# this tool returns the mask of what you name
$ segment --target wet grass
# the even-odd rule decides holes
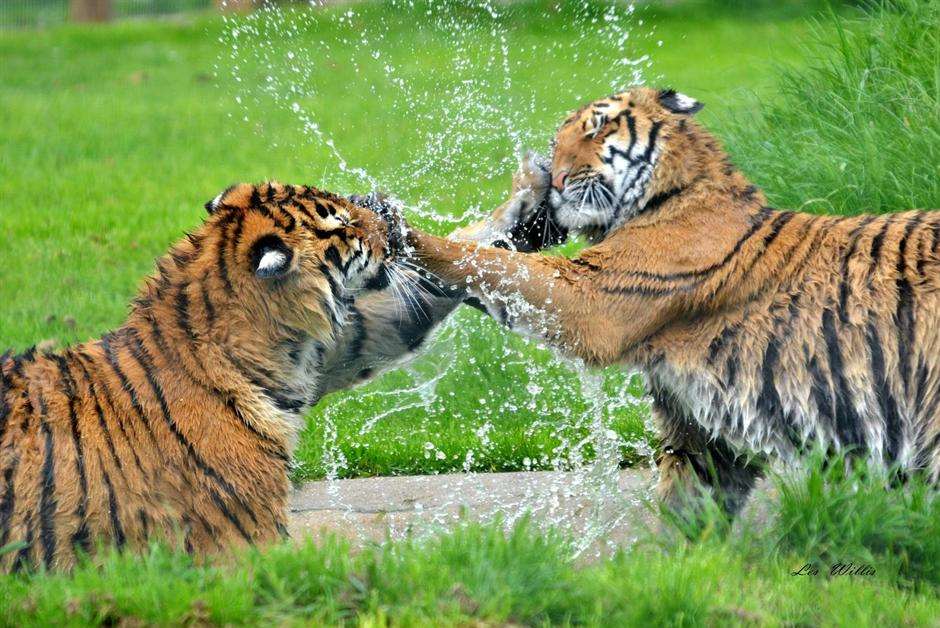
[[[0,624],[9,625],[157,624],[408,625],[760,626],[935,625],[940,612],[940,505],[929,488],[915,481],[904,490],[887,489],[884,477],[861,472],[846,476],[818,466],[805,477],[777,480],[780,499],[768,504],[769,522],[759,526],[748,522],[732,534],[716,534],[725,524],[711,525],[694,541],[677,541],[658,532],[608,558],[576,561],[564,536],[523,523],[506,532],[498,525],[468,524],[441,535],[356,549],[334,538],[298,546],[282,545],[208,565],[194,565],[189,558],[156,548],[142,557],[109,555],[81,566],[73,575],[0,575]]]
[[[166,21],[117,22],[113,25],[0,34],[0,238],[0,346],[20,349],[48,339],[60,345],[95,337],[120,323],[136,287],[168,245],[202,218],[202,204],[234,180],[276,179],[322,185],[343,192],[355,191],[357,182],[342,173],[324,146],[302,135],[295,115],[269,101],[233,98],[246,84],[263,85],[271,69],[256,61],[243,64],[238,83],[230,77],[229,43],[218,43],[224,26],[216,16],[188,17]],[[591,398],[582,389],[582,375],[469,311],[460,311],[454,328],[410,371],[396,371],[363,388],[329,397],[312,413],[298,453],[297,479],[320,477],[332,469],[340,475],[435,472],[460,469],[503,470],[564,465],[571,447],[589,431]],[[507,137],[486,137],[416,178],[397,168],[423,150],[419,132],[472,131],[473,118],[445,111],[437,99],[410,108],[395,105],[382,69],[365,57],[374,49],[404,72],[413,91],[439,93],[441,57],[454,53],[445,33],[421,19],[420,7],[403,14],[381,5],[359,6],[356,22],[325,21],[298,40],[273,38],[274,73],[314,85],[317,93],[304,103],[352,164],[361,165],[410,202],[428,199],[439,213],[463,214],[468,207],[490,208],[503,200],[509,181],[513,146]],[[705,121],[715,121],[714,112],[734,110],[751,89],[773,100],[772,64],[798,60],[795,42],[808,30],[798,19],[650,8],[641,14],[625,52],[632,58],[653,55],[652,80],[680,88],[708,102]],[[508,19],[513,57],[523,61],[513,72],[511,94],[517,103],[537,93],[545,104],[524,121],[524,138],[545,143],[565,110],[609,88],[611,76],[597,40],[575,41],[571,15],[549,3],[514,4]],[[611,369],[600,384],[610,393],[607,423],[622,436],[624,458],[637,455],[628,442],[644,439],[645,407],[631,397],[642,391],[630,376]],[[287,72],[286,52],[301,44],[315,46],[317,64],[311,76]],[[476,72],[493,85],[503,85],[503,73],[483,49],[466,53]],[[364,49],[351,37],[365,24],[382,22],[386,38]],[[443,371],[434,400],[398,391]],[[539,49],[553,45],[571,53],[556,55],[550,69],[538,61]]]

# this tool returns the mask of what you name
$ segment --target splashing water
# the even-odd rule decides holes
[[[308,163],[316,186],[343,194],[381,189],[403,200],[410,222],[442,233],[484,215],[508,196],[508,179],[524,147],[544,148],[565,112],[586,101],[642,82],[652,63],[648,55],[629,53],[631,42],[650,38],[632,3],[507,3],[494,0],[394,0],[384,3],[335,6],[267,5],[249,15],[226,15],[216,70],[220,81],[230,85],[242,119],[233,132],[243,137],[245,124],[290,163]],[[318,439],[301,446],[301,458],[322,460],[320,469],[299,469],[302,474],[339,478],[353,474],[373,440],[404,446],[400,425],[407,421],[409,433],[427,436],[419,456],[427,468],[470,472],[508,467],[565,471],[564,480],[500,509],[508,524],[531,510],[545,515],[542,520],[564,527],[569,524],[559,506],[559,494],[577,492],[592,508],[590,531],[579,530],[579,541],[586,549],[623,515],[616,505],[618,464],[626,455],[649,460],[647,415],[638,377],[615,368],[596,373],[519,338],[473,313],[462,311],[449,318],[416,361],[357,390],[330,396],[314,412]],[[500,429],[509,422],[526,430],[524,451],[511,450]]]

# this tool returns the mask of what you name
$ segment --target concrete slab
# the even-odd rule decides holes
[[[294,539],[331,532],[358,543],[375,542],[447,528],[462,520],[490,521],[497,517],[511,524],[529,512],[536,525],[550,524],[569,532],[583,550],[613,546],[629,542],[656,520],[648,506],[653,480],[652,471],[632,469],[612,472],[602,479],[583,472],[534,472],[388,477],[312,482],[296,489],[291,496],[289,529]]]

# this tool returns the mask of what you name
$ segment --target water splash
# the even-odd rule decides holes
[[[226,15],[216,70],[220,81],[230,88],[239,112],[232,126],[240,137],[253,130],[289,161],[308,158],[320,168],[312,183],[340,194],[382,189],[402,199],[411,222],[441,232],[482,216],[505,198],[508,177],[524,147],[546,148],[555,126],[567,111],[588,99],[641,83],[652,62],[648,54],[631,51],[646,48],[653,31],[638,17],[634,3],[506,3],[493,0],[392,0],[388,2],[327,7],[267,4],[249,15]],[[645,433],[650,426],[636,427],[638,416],[646,416],[637,376],[614,369],[596,373],[519,338],[470,313],[461,312],[447,320],[420,359],[366,387],[327,399],[314,413],[321,437],[321,472],[333,479],[347,476],[356,464],[349,458],[389,422],[408,417],[428,440],[418,456],[447,468],[473,473],[508,455],[499,438],[499,427],[510,415],[526,426],[526,437],[539,444],[519,453],[518,467],[571,472],[547,490],[542,488],[500,509],[508,524],[532,510],[554,525],[568,526],[561,504],[575,491],[590,504],[592,528],[578,531],[585,549],[620,519],[623,510],[616,507],[617,465],[627,453],[643,460],[650,455]],[[474,444],[459,449],[434,431],[443,422],[457,423]],[[527,314],[527,304],[516,302],[517,315]]]

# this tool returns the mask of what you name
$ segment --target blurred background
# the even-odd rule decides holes
[[[0,28],[22,28],[55,25],[65,21],[82,22],[103,22],[131,17],[141,17],[167,15],[215,8],[220,10],[249,11],[274,2],[267,0],[5,0],[0,7]],[[711,4],[744,11],[764,8],[775,5],[788,5],[792,9],[800,9],[802,5],[820,6],[824,4],[818,0],[712,0]],[[319,5],[347,4],[358,0],[315,0],[308,2],[298,1],[299,3]],[[673,4],[682,0],[667,0],[666,4]],[[860,4],[861,0],[855,0],[854,4]],[[840,0],[845,3],[853,0]]]

